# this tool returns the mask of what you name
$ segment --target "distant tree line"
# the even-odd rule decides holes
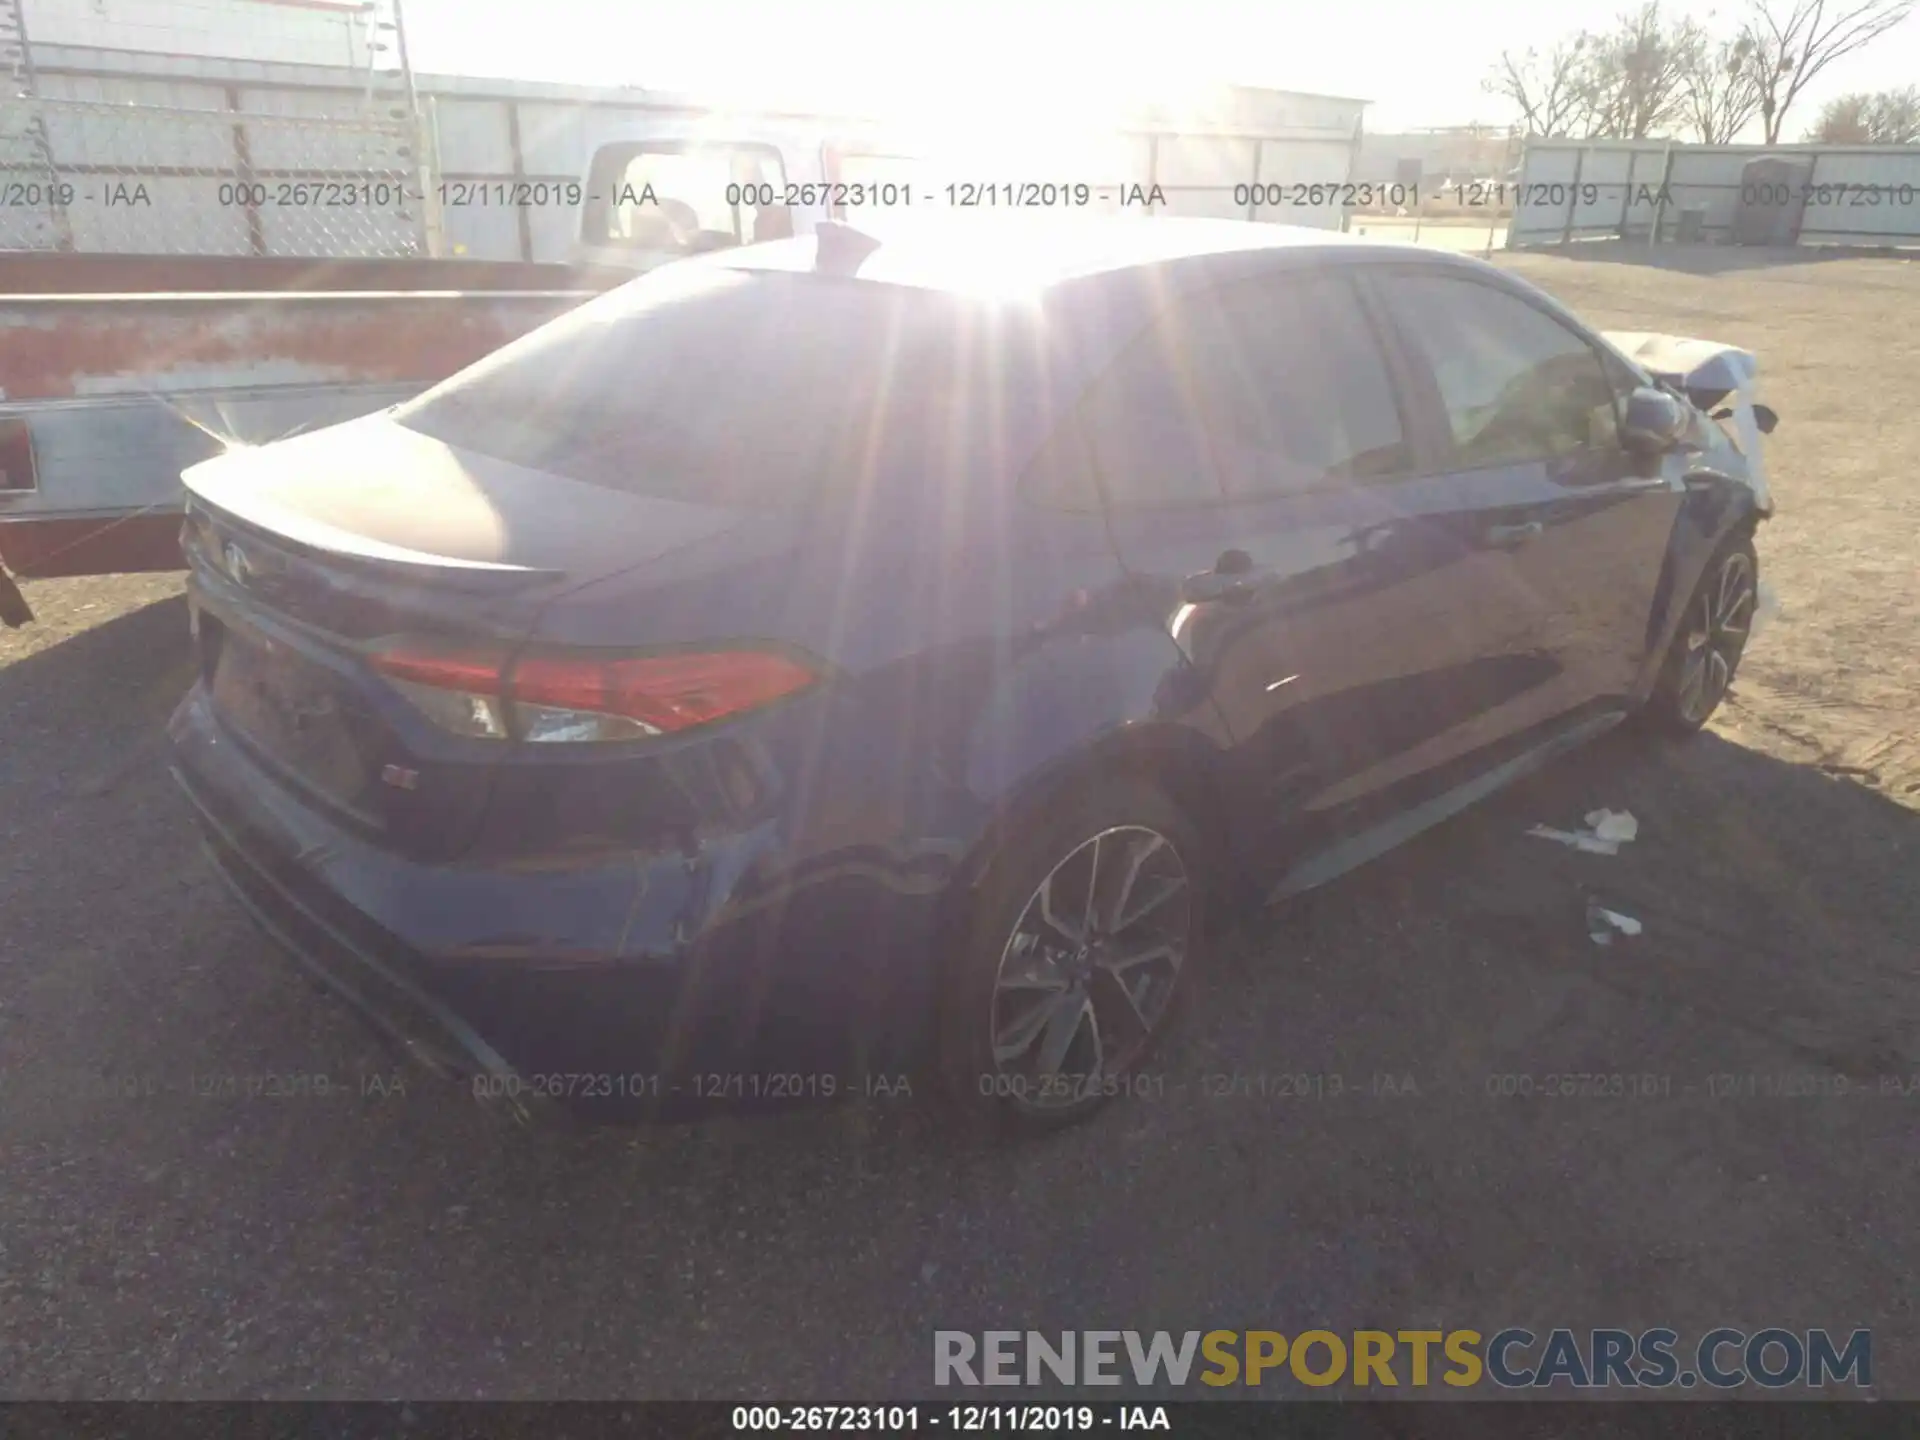
[[[1518,107],[1526,134],[1551,137],[1636,139],[1690,135],[1707,144],[1727,144],[1757,117],[1768,145],[1780,143],[1789,113],[1811,83],[1834,62],[1857,52],[1908,18],[1917,0],[1748,0],[1744,12],[1727,24],[1663,15],[1658,0],[1649,2],[1617,18],[1610,29],[1573,33],[1546,50],[1503,51],[1483,86]],[[1920,143],[1920,86],[1874,94],[1847,94],[1828,103],[1805,138],[1833,143]]]

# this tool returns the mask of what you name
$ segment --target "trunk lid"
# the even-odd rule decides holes
[[[354,566],[487,593],[562,579],[588,581],[719,533],[740,523],[740,513],[683,501],[638,495],[574,480],[466,450],[397,423],[382,413],[256,449],[242,448],[188,469],[183,476],[191,496],[305,551]]]
[[[448,857],[465,849],[512,743],[447,734],[431,723],[366,663],[375,644],[401,634],[518,647],[555,597],[618,571],[718,540],[750,519],[740,512],[605,489],[466,452],[376,416],[254,450],[237,451],[187,470],[188,517],[184,533],[198,662],[215,710],[224,725],[276,781],[398,851],[423,857]]]

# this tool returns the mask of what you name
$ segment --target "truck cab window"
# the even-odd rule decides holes
[[[785,174],[778,153],[760,146],[628,146],[608,170],[607,241],[647,249],[693,252],[753,243],[777,232]]]

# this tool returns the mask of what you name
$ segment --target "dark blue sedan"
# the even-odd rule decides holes
[[[392,411],[196,466],[185,533],[200,678],[170,723],[176,767],[222,873],[253,916],[402,1047],[485,1095],[606,1115],[819,1099],[919,1075],[979,1116],[1047,1124],[1084,1115],[1119,1090],[1168,1020],[1216,907],[1320,884],[1629,715],[1679,734],[1700,728],[1729,687],[1756,603],[1755,527],[1768,511],[1749,394],[1734,381],[1658,373],[1524,283],[1472,259],[1277,227],[1165,219],[936,226],[882,241],[846,228],[674,264],[609,293]]]

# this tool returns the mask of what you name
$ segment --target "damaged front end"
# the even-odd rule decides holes
[[[1756,401],[1757,358],[1736,346],[1696,338],[1645,332],[1603,332],[1603,338],[1666,387],[1685,396],[1694,407],[1717,421],[1745,460],[1743,482],[1753,491],[1757,513],[1770,517],[1774,509],[1765,474],[1761,437],[1774,431],[1778,416],[1771,408]]]

